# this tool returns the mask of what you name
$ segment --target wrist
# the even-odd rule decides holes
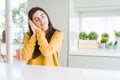
[[[32,34],[33,37],[36,37],[36,34]]]

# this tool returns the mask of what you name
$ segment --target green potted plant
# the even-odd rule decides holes
[[[118,45],[118,41],[115,41],[113,47],[115,49],[116,49]]]
[[[120,31],[116,31],[115,29],[114,33],[116,37],[120,37]]]
[[[98,38],[98,34],[95,32],[90,32],[88,35],[88,39],[91,40],[97,40]]]
[[[106,37],[102,37],[101,42],[102,43],[107,43],[108,42],[108,38]]]
[[[101,36],[102,39],[100,40],[103,41],[105,43],[107,43],[109,40],[109,34],[107,33],[103,33]]]
[[[109,50],[110,49],[113,48],[113,42],[109,42],[108,45]]]
[[[97,40],[98,38],[98,34],[97,33],[92,31],[93,32],[90,32],[87,36],[87,33],[85,32],[80,32],[79,37],[79,48],[86,49],[94,49],[98,48],[98,44]]]
[[[102,33],[101,38],[101,48],[105,48],[106,46],[107,41],[108,43],[109,38],[109,34],[107,33]]]
[[[120,48],[120,31],[115,31],[117,30],[114,31],[115,35],[115,40],[116,40],[118,44],[117,47]]]
[[[118,43],[118,41],[115,41],[114,44],[116,47]]]
[[[87,33],[85,32],[80,32],[79,35],[79,39],[86,40],[87,38]]]
[[[107,33],[102,33],[102,35],[100,36],[109,38],[109,34]]]

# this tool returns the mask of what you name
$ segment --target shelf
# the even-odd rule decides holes
[[[91,50],[87,49],[80,49],[77,51],[73,51],[69,52],[69,55],[72,56],[72,55],[75,56],[102,56],[105,57],[103,56],[108,57],[120,57],[120,49],[95,49]]]

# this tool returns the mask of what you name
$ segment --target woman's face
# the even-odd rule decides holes
[[[39,10],[35,12],[32,17],[32,20],[37,27],[42,29],[43,31],[47,31],[48,29],[48,19],[45,13]]]

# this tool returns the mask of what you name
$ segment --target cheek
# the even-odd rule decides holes
[[[49,21],[48,23],[48,18],[46,21],[46,22],[48,26]]]
[[[35,22],[35,23],[37,26],[38,27],[42,24],[39,22]]]

